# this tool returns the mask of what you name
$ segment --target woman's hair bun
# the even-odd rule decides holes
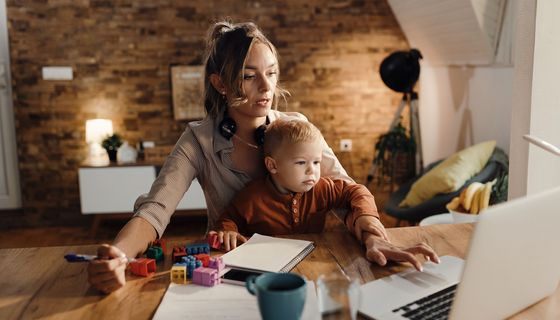
[[[225,33],[234,29],[234,27],[232,23],[225,21],[220,21],[222,22],[217,22],[211,30],[210,39],[212,41],[214,41],[222,37]]]

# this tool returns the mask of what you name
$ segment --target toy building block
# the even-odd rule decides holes
[[[208,267],[213,269],[217,270],[218,274],[221,274],[222,272],[225,268],[225,264],[222,257],[214,257],[210,259]]]
[[[193,272],[196,268],[202,267],[202,262],[191,255],[182,258],[182,260],[179,264],[185,265],[187,269],[187,278],[192,278]]]
[[[205,286],[213,286],[220,283],[220,278],[219,278],[217,270],[209,268],[201,267],[194,270],[192,279],[193,283]]]
[[[204,267],[208,267],[209,266],[210,256],[207,254],[196,254],[198,255],[194,255],[196,259],[200,260],[202,262],[202,266]]]
[[[210,248],[208,244],[209,243],[195,243],[193,244],[187,244],[186,247],[187,254],[191,255],[204,253],[208,253],[210,252]]]
[[[207,241],[210,247],[214,249],[218,249],[218,251],[221,247],[221,243],[219,241],[218,235],[216,234],[209,234],[207,237]]]
[[[166,253],[166,240],[162,239],[157,239],[152,242],[151,246],[155,246],[160,247],[162,248],[163,254],[164,256]]]
[[[186,284],[187,282],[187,270],[185,265],[173,265],[170,272],[170,281],[174,283],[181,284]]]
[[[146,277],[154,275],[154,274],[156,270],[156,263],[154,259],[144,258],[140,258],[133,261],[129,263],[129,264],[131,268],[131,272],[136,275]]]
[[[183,257],[186,257],[187,255],[185,247],[175,247],[174,246],[172,256],[173,254],[173,262],[181,262]]]
[[[149,246],[147,253],[147,257],[153,259],[157,262],[161,261],[164,259],[163,250],[161,247],[155,246],[151,246],[150,248]]]

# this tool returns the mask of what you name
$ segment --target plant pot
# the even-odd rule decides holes
[[[106,149],[107,152],[109,157],[110,162],[116,162],[117,160],[117,150],[111,149]]]

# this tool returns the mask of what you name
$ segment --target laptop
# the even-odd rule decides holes
[[[444,255],[440,264],[426,262],[423,273],[411,269],[361,285],[361,293],[359,313],[369,318],[378,319],[500,319],[510,316],[555,292],[560,278],[560,252],[555,246],[560,243],[560,210],[558,206],[560,199],[560,187],[534,195],[514,200],[488,208],[479,218],[471,239],[466,260]]]

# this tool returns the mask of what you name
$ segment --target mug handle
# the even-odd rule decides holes
[[[256,281],[257,276],[253,275],[251,275],[246,278],[246,282],[245,284],[247,289],[252,295],[256,295],[255,288],[254,289],[255,283],[255,279]]]

